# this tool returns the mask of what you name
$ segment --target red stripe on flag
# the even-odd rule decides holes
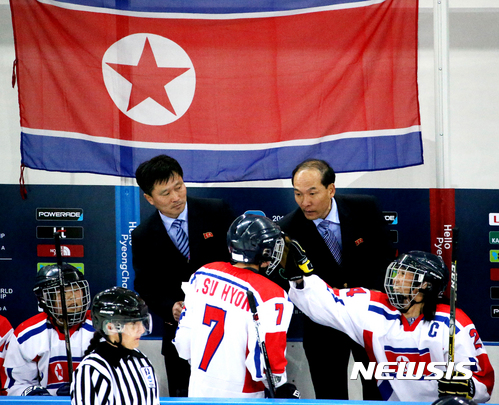
[[[34,1],[16,0],[13,4],[21,111],[21,125],[26,128],[72,132],[94,136],[126,140],[170,143],[247,144],[318,138],[328,135],[348,132],[410,127],[420,124],[416,77],[417,27],[417,0],[390,0],[370,6],[287,16],[225,20],[162,19],[130,17],[65,9]],[[115,42],[134,34],[156,35],[173,41],[185,51],[194,66],[196,82],[193,100],[185,115],[168,125],[147,125],[129,118],[117,108],[106,89],[103,77],[104,54]],[[162,64],[159,50],[150,42],[158,66]],[[154,73],[150,77],[151,81],[161,78]]]

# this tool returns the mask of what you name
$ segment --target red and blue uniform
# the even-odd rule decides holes
[[[361,288],[341,289],[332,289],[316,275],[304,278],[304,289],[297,289],[295,283],[291,282],[290,297],[294,304],[315,322],[337,329],[345,333],[365,348],[372,362],[413,362],[422,363],[439,362],[446,363],[448,356],[449,330],[449,306],[444,304],[437,305],[435,318],[427,322],[422,314],[410,323],[401,312],[390,304],[386,294]],[[455,363],[472,362],[470,369],[475,387],[474,400],[479,403],[489,401],[494,383],[494,372],[484,346],[473,323],[465,313],[458,309],[456,313]],[[409,401],[432,402],[438,397],[438,380],[423,378],[429,374],[426,366],[422,378],[418,380],[401,379],[383,380],[377,381],[383,399],[394,401]]]
[[[7,395],[5,388],[8,384],[8,378],[4,366],[4,361],[9,341],[13,333],[13,329],[9,321],[4,317],[0,315],[0,395]]]
[[[65,336],[59,329],[55,327],[46,313],[40,313],[20,324],[15,330],[7,351],[4,364],[9,380],[7,388],[8,395],[17,396],[21,395],[25,389],[31,386],[38,385],[46,388],[52,395],[56,395],[57,390],[69,382]],[[86,318],[82,323],[70,327],[70,343],[72,355],[73,366],[75,370],[83,357],[84,352],[88,347],[94,331],[90,317],[90,311],[87,311]]]
[[[260,324],[259,336],[265,342],[272,371],[279,387],[286,382],[286,337],[294,306],[283,289],[265,277],[249,269],[235,267],[228,263],[217,262],[206,265],[193,274],[186,289],[185,306],[180,319],[174,343],[180,356],[191,363],[191,374],[189,386],[189,397],[210,397],[253,398],[264,397],[265,379],[264,360],[257,341],[256,330],[246,294],[248,290],[252,291],[255,297]]]

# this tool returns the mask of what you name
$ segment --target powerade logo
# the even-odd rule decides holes
[[[36,220],[52,220],[75,221],[83,221],[83,209],[75,208],[71,209],[57,208],[37,208],[36,213]]]

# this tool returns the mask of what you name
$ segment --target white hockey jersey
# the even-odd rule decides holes
[[[435,319],[427,323],[421,314],[411,325],[399,310],[391,305],[386,294],[361,288],[355,288],[338,290],[331,288],[317,276],[313,275],[304,279],[304,289],[296,289],[296,284],[292,281],[289,295],[294,304],[315,322],[338,329],[349,335],[355,341],[364,346],[371,362],[407,362],[426,363],[423,375],[420,380],[397,379],[377,381],[383,399],[395,401],[410,401],[433,402],[438,398],[438,381],[424,378],[431,375],[426,365],[431,362],[446,362],[448,356],[449,306],[442,304],[437,306]],[[471,369],[476,392],[474,398],[475,402],[485,402],[489,400],[494,384],[494,372],[483,344],[474,325],[464,312],[458,309],[456,314],[455,363],[464,362],[473,362]]]
[[[251,290],[255,297],[260,323],[259,335],[265,342],[273,374],[280,380],[277,386],[286,383],[286,337],[294,306],[283,289],[266,278],[250,270],[237,268],[228,263],[217,262],[204,266],[191,276],[189,288],[186,294],[184,307],[174,341],[179,356],[191,362],[191,374],[189,386],[189,397],[208,397],[253,398],[264,397],[264,361],[257,340],[255,326],[246,295],[247,290]]]
[[[65,338],[64,334],[54,327],[45,313],[40,313],[20,324],[15,330],[7,351],[4,365],[10,380],[8,388],[8,396],[20,396],[26,388],[35,385],[44,386],[52,395],[56,395],[57,390],[69,381]],[[88,311],[84,323],[70,327],[70,341],[73,365],[74,370],[83,358],[83,353],[88,347],[94,331],[90,317],[90,311]]]
[[[13,334],[13,329],[9,321],[4,317],[0,315],[0,396],[7,395],[7,393],[5,389],[8,384],[8,380],[6,372],[4,366],[4,361],[8,344],[10,339]]]

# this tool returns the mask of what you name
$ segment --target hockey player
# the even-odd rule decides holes
[[[38,272],[33,290],[37,298],[39,306],[45,311],[30,318],[17,327],[9,344],[5,360],[5,367],[10,378],[7,389],[9,395],[17,396],[46,395],[69,395],[69,381],[66,345],[63,324],[60,291],[59,266],[49,265],[41,268]],[[68,264],[62,264],[62,275],[64,284],[72,358],[74,368],[80,362],[94,332],[91,322],[89,313],[90,299],[89,285],[79,270]]]
[[[472,362],[472,378],[458,380],[432,379],[432,373],[428,367],[430,362],[441,362],[434,367],[443,374],[448,355],[449,329],[449,305],[437,302],[444,292],[449,277],[449,273],[442,259],[438,256],[425,252],[413,251],[408,254],[403,254],[388,266],[385,279],[386,294],[361,288],[333,289],[315,275],[303,278],[303,274],[284,273],[291,282],[290,297],[294,304],[316,322],[340,330],[365,347],[372,362],[407,362],[406,367],[413,363],[413,371],[419,367],[419,363],[426,363],[420,379],[407,379],[408,374],[385,376],[392,379],[378,379],[378,386],[384,400],[432,402],[440,395],[459,395],[480,402],[489,401],[494,383],[494,372],[483,344],[474,325],[462,310],[456,311],[455,363]]]
[[[13,333],[13,329],[9,321],[4,317],[0,315],[0,396],[8,395],[7,394],[5,387],[7,384],[7,377],[3,363],[4,363],[5,356],[9,341]]]
[[[91,311],[93,325],[96,331],[90,345],[85,353],[86,356],[75,371],[74,380],[71,386],[72,405],[79,405],[92,404],[96,405],[125,404],[159,405],[159,394],[156,376],[152,365],[145,355],[137,350],[141,337],[152,332],[152,320],[145,302],[133,291],[120,287],[114,287],[97,294],[94,298]]]
[[[191,276],[186,292],[184,305],[174,343],[180,356],[191,363],[191,373],[188,395],[194,397],[264,398],[266,379],[263,357],[257,339],[256,331],[247,297],[247,290],[253,292],[261,325],[259,336],[265,341],[271,370],[275,378],[276,397],[300,397],[294,385],[287,383],[286,370],[287,361],[285,356],[287,331],[294,307],[284,290],[266,277],[274,271],[280,262],[284,246],[284,242],[279,226],[264,216],[247,214],[237,217],[230,227],[227,236],[228,248],[232,258],[231,263],[217,262],[203,266]]]

